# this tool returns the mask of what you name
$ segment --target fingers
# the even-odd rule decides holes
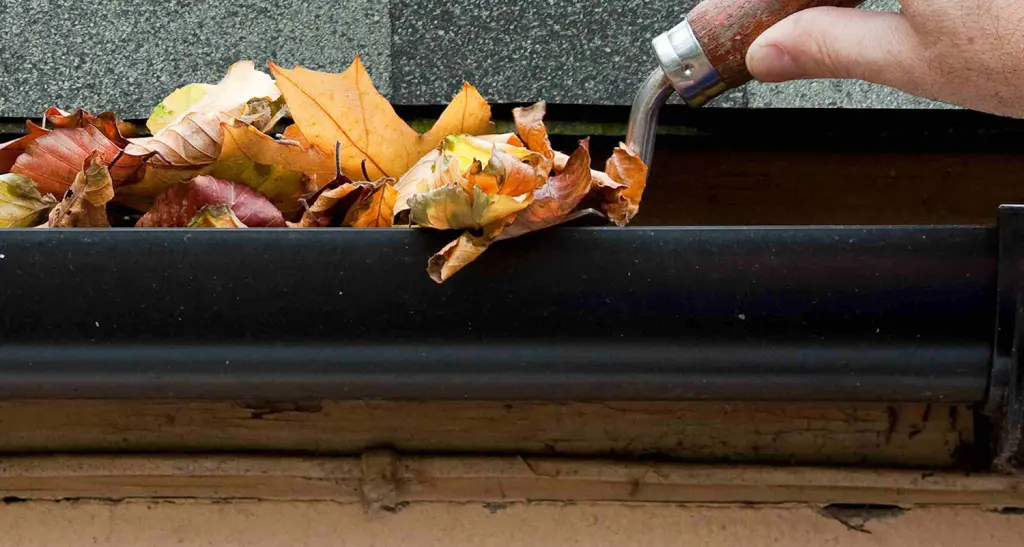
[[[864,80],[907,90],[920,89],[928,74],[922,72],[924,65],[923,51],[906,19],[900,14],[851,9],[822,7],[799,12],[782,21],[762,34],[751,46],[746,59],[748,69],[756,79],[766,82],[778,82],[801,79],[831,78]]]

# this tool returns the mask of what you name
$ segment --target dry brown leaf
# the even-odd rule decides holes
[[[646,184],[648,169],[639,156],[625,145],[621,144],[613,152],[606,164],[605,176],[594,176],[595,184],[604,189],[607,196],[603,209],[610,219],[618,226],[624,226],[630,223],[638,212]]]
[[[313,205],[309,206],[298,223],[290,223],[289,226],[295,228],[308,228],[327,227],[341,224],[341,220],[345,217],[348,208],[341,205],[351,205],[345,201],[355,192],[373,191],[372,183],[355,183],[342,175],[316,193],[310,199],[314,200]]]
[[[245,224],[241,222],[230,207],[226,205],[207,205],[202,207],[186,227],[191,228],[248,228]]]
[[[110,172],[115,186],[132,183],[139,176],[147,157],[124,152],[92,124],[81,128],[53,130],[33,141],[17,159],[11,172],[27,176],[36,182],[41,192],[62,196],[76,179],[87,159],[94,151],[99,152],[98,161],[110,166]]]
[[[37,226],[40,222],[57,204],[56,198],[50,194],[41,194],[33,181],[27,177],[15,174],[0,174],[0,228],[20,228]]]
[[[554,166],[555,152],[552,148],[546,127],[543,120],[546,113],[546,103],[542,101],[535,104],[530,107],[520,107],[513,109],[514,122],[518,134],[528,149],[541,154],[547,160],[544,165],[545,169],[543,172],[546,177]]]
[[[515,237],[562,223],[587,195],[592,185],[592,179],[590,167],[589,139],[585,139],[570,158],[562,172],[548,179],[544,186],[533,193],[533,200],[523,209],[508,201],[512,198],[498,194],[483,194],[481,188],[477,187],[472,206],[475,211],[471,222],[484,224],[483,236],[468,232],[433,256],[428,263],[428,273],[435,282],[443,282],[481,256],[494,242]],[[440,212],[450,215],[452,210],[464,210],[451,207],[451,200],[444,202],[449,208],[438,207],[435,199],[435,210],[421,208],[418,203],[413,210],[414,215],[431,212],[438,216]],[[481,217],[477,209],[483,203],[483,211],[492,211],[492,216]],[[501,200],[497,203],[485,203],[494,199]],[[451,224],[448,217],[442,217]],[[434,222],[442,222],[435,217]]]
[[[386,179],[377,183],[377,187],[365,197],[355,203],[346,216],[342,226],[360,228],[381,228],[393,226],[395,204],[398,193],[393,184],[393,179]]]
[[[430,131],[421,136],[398,116],[389,102],[375,89],[361,61],[357,56],[351,66],[343,74],[331,74],[302,68],[288,69],[271,64],[271,68],[285,97],[292,115],[302,134],[314,145],[327,153],[335,150],[336,143],[341,143],[340,163],[343,173],[354,180],[365,179],[398,178],[449,135],[460,133],[477,134],[487,132],[490,127],[490,108],[474,87],[465,84]]]
[[[49,133],[49,131],[42,128],[30,121],[26,121],[27,133],[23,136],[17,139],[0,144],[0,174],[5,174],[9,172],[14,165],[17,159],[26,149],[30,144],[39,138]]]
[[[570,158],[562,172],[549,178],[545,185],[534,193],[534,200],[529,206],[517,215],[515,221],[501,233],[497,240],[514,238],[527,233],[544,229],[561,223],[580,203],[591,190],[592,178],[590,166],[589,139],[584,139]]]
[[[96,151],[89,154],[84,161],[82,170],[78,174],[70,188],[66,198],[50,212],[48,225],[52,228],[87,227],[110,227],[105,205],[114,197],[114,185],[110,171],[103,161],[101,152]]]
[[[459,271],[477,259],[489,246],[494,239],[490,236],[475,236],[467,232],[435,254],[428,262],[427,272],[431,279],[437,283],[442,283]]]
[[[127,151],[138,154],[154,152],[158,155],[154,160],[160,166],[200,168],[215,161],[218,157],[222,140],[221,123],[232,121],[230,116],[220,113],[195,112],[187,115],[178,122],[167,127],[159,133],[151,137],[132,139]]]

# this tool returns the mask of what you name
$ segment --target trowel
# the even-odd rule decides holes
[[[658,119],[661,108],[675,92],[690,107],[700,107],[727,91],[744,85],[752,79],[745,62],[747,51],[755,39],[776,23],[802,10],[821,6],[856,7],[864,0],[705,0],[693,9],[681,23],[654,39],[652,43],[658,64],[641,86],[635,97],[630,117],[627,144],[650,167],[653,155]]]

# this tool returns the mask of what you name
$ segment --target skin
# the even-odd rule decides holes
[[[901,0],[901,13],[890,13],[838,8],[815,8],[798,13],[777,24],[759,37],[749,49],[746,61],[751,74],[760,81],[769,82],[824,78],[857,79],[893,87],[913,95],[1003,116],[1024,118],[1024,0]]]

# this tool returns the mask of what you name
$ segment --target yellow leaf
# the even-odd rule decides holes
[[[317,189],[333,179],[336,167],[332,159],[314,148],[305,148],[300,145],[278,141],[249,125],[238,122],[221,124],[224,139],[218,160],[202,172],[214,177],[244,184],[258,191],[272,201],[286,217],[299,210],[298,198],[306,192]],[[306,176],[310,180],[307,188]]]
[[[476,227],[482,227],[507,218],[528,207],[532,201],[532,194],[523,194],[519,196],[508,196],[500,194],[489,194],[477,186],[474,190],[473,207],[473,217]]]
[[[481,187],[488,193],[499,193],[510,196],[517,196],[541,187],[547,175],[540,170],[545,160],[543,156],[524,148],[473,136],[460,134],[447,137],[444,142],[443,153],[454,158],[457,163],[459,174],[468,180],[467,192],[473,186]]]
[[[1,174],[0,179],[0,228],[15,228],[34,227],[40,223],[40,219],[57,205],[57,199],[51,194],[41,194],[37,186],[30,178],[16,174]]]
[[[146,124],[151,134],[156,134],[193,105],[203,99],[214,86],[209,84],[199,83],[194,83],[175,90],[154,108]]]
[[[487,136],[481,137],[464,134],[455,134],[446,137],[443,142],[443,151],[458,159],[459,164],[464,174],[468,173],[470,166],[477,162],[484,165],[490,163],[495,149],[518,160],[535,166],[540,164],[544,159],[541,155],[526,148],[509,144],[505,135],[499,135],[497,139],[492,139]]]
[[[427,134],[420,135],[401,119],[390,104],[374,87],[362,62],[357,56],[345,73],[332,74],[302,68],[288,69],[271,64],[271,69],[285,97],[292,115],[301,132],[311,143],[325,152],[333,152],[337,143],[341,144],[340,162],[343,173],[353,179],[362,179],[364,166],[369,179],[374,180],[386,177],[398,178],[450,134],[463,133],[476,134],[486,132],[490,127],[490,108],[473,86],[466,84]]]
[[[379,181],[379,186],[369,194],[366,198],[359,201],[353,206],[347,215],[343,225],[358,228],[380,228],[393,226],[395,204],[398,193],[390,180]]]

